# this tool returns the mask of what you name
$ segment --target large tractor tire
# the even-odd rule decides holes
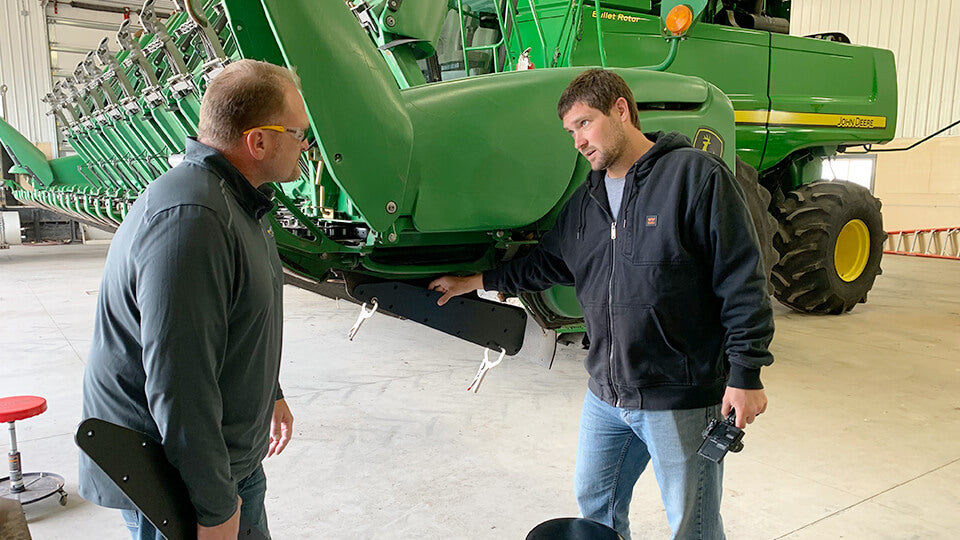
[[[769,292],[773,293],[773,286],[770,280],[771,271],[779,260],[780,255],[774,247],[773,239],[778,230],[778,221],[768,210],[771,198],[771,194],[758,181],[758,173],[753,167],[747,164],[737,157],[735,176],[745,195],[746,202],[755,226],[759,239],[765,267],[764,274],[768,281]]]
[[[866,301],[866,295],[881,272],[880,265],[886,234],[882,227],[881,203],[865,188],[848,182],[832,181],[807,184],[787,194],[784,201],[778,206],[779,230],[773,242],[780,254],[780,262],[773,268],[772,277],[776,298],[785,305],[801,312],[839,314],[849,311],[858,303]]]

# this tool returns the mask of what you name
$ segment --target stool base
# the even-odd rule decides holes
[[[66,505],[67,493],[63,490],[64,480],[62,476],[56,474],[43,472],[35,472],[22,474],[25,491],[18,493],[11,493],[9,477],[0,478],[0,497],[18,500],[24,505],[38,501],[59,493],[59,505]]]

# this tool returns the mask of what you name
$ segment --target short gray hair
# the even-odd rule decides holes
[[[244,131],[250,128],[275,122],[276,116],[284,112],[286,88],[290,85],[300,89],[300,79],[292,70],[266,62],[244,59],[228,65],[211,81],[202,97],[198,133],[198,138],[221,148],[231,147],[241,138]]]

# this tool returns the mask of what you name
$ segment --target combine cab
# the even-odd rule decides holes
[[[507,0],[389,0],[385,2],[290,0],[222,0],[201,6],[193,0],[164,22],[157,19],[148,0],[139,16],[146,33],[135,35],[122,25],[114,45],[105,40],[46,99],[75,155],[49,161],[9,125],[0,121],[0,139],[15,161],[13,194],[21,203],[47,208],[108,231],[116,228],[147,185],[179,160],[186,136],[196,134],[200,98],[207,83],[229,62],[246,57],[297,67],[316,145],[302,156],[300,180],[277,186],[279,206],[272,218],[279,251],[292,282],[323,294],[365,302],[492,349],[516,353],[524,339],[524,310],[469,297],[436,311],[436,295],[423,287],[436,274],[480,272],[526,252],[550,226],[567,198],[585,178],[590,165],[578,155],[555,115],[555,102],[569,81],[587,66],[606,65],[621,75],[634,90],[644,130],[677,130],[726,161],[743,184],[764,242],[777,247],[766,256],[777,298],[797,310],[840,313],[863,301],[878,271],[883,235],[878,201],[860,188],[840,182],[818,183],[819,158],[846,146],[886,141],[893,137],[896,105],[893,58],[890,52],[730,25],[785,25],[785,21],[711,2],[585,1]],[[582,329],[580,311],[570,287],[520,297],[547,338]]]

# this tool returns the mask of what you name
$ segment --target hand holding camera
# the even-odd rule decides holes
[[[736,417],[736,411],[732,409],[724,420],[712,419],[703,433],[704,440],[698,450],[698,454],[719,464],[728,452],[740,452],[743,448],[743,441],[744,431],[735,425]]]

